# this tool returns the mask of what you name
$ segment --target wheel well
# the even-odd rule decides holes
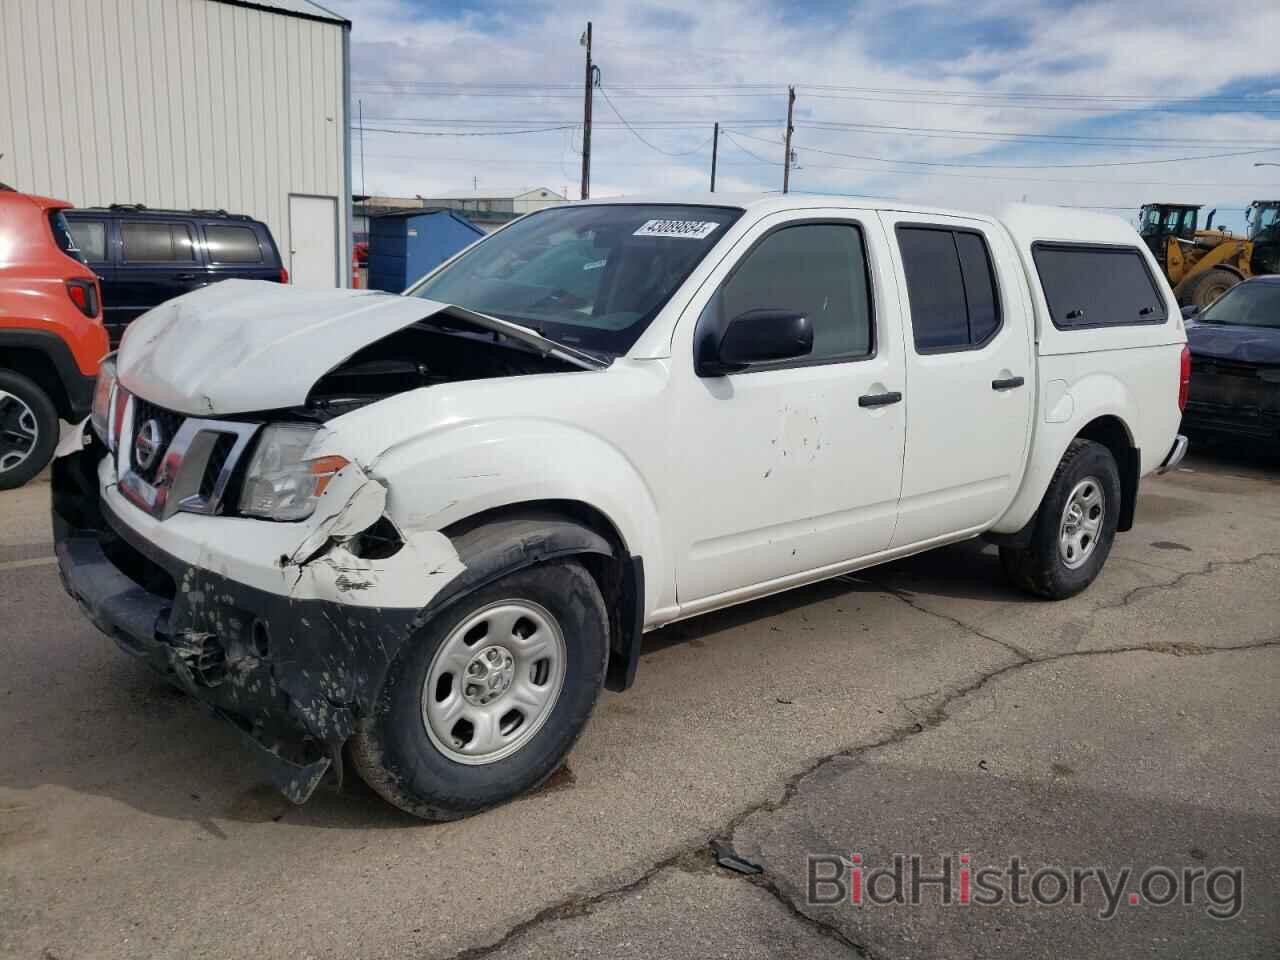
[[[621,691],[629,687],[634,678],[642,632],[644,611],[644,576],[642,559],[631,554],[623,537],[609,518],[596,508],[584,502],[568,499],[528,501],[500,506],[457,521],[441,531],[454,540],[482,527],[523,519],[552,519],[568,521],[593,533],[608,545],[609,554],[583,548],[581,552],[560,552],[559,556],[572,555],[595,580],[609,610],[611,650],[605,684],[608,689]]]
[[[0,368],[4,368],[29,378],[43,390],[53,403],[60,417],[67,420],[73,419],[69,407],[69,403],[58,371],[48,356],[39,350],[20,347],[0,347]]]
[[[1122,420],[1111,414],[1094,419],[1077,433],[1077,438],[1093,441],[1105,446],[1112,454],[1119,468],[1121,485],[1121,500],[1118,530],[1125,531],[1132,529],[1140,471],[1140,451],[1134,446],[1128,429]]]

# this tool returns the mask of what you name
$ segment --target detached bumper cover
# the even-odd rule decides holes
[[[96,443],[88,450],[53,462],[53,523],[59,571],[66,591],[75,598],[91,621],[128,653],[138,657],[235,726],[266,761],[270,778],[295,802],[303,802],[317,786],[353,730],[358,716],[371,709],[392,657],[414,629],[418,610],[352,606],[323,600],[295,599],[257,589],[165,554],[137,536],[99,501],[95,464],[102,451]]]

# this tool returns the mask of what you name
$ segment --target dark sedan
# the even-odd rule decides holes
[[[1184,426],[1191,430],[1262,441],[1274,451],[1280,448],[1280,276],[1264,276],[1236,285],[1202,311],[1188,310],[1187,336],[1192,356],[1190,393],[1183,420]]]

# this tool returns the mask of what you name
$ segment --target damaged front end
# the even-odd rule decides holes
[[[330,769],[341,778],[340,751],[361,717],[370,716],[391,664],[433,598],[464,570],[449,537],[421,522],[400,530],[389,515],[387,482],[376,474],[378,455],[342,456],[341,416],[385,398],[458,381],[596,369],[600,364],[518,326],[430,301],[344,291],[291,291],[272,284],[229,281],[167,303],[132,325],[118,356],[103,363],[87,446],[54,462],[52,508],[59,571],[65,587],[97,627],[241,731],[267,762],[267,776],[295,802],[305,801]],[[388,430],[387,445],[404,438],[402,425]]]
[[[304,802],[339,759],[342,745],[354,730],[357,716],[371,708],[391,659],[413,630],[418,608],[346,603],[342,596],[379,574],[351,550],[352,513],[344,522],[317,525],[298,548],[309,556],[280,557],[275,561],[283,590],[264,589],[228,575],[226,557],[204,565],[170,554],[123,522],[99,491],[98,462],[107,452],[96,440],[82,452],[56,460],[53,469],[53,521],[59,569],[65,587],[92,622],[126,652],[141,659],[238,729],[265,762],[265,773],[294,803]]]

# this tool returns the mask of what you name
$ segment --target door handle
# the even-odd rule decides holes
[[[894,391],[877,394],[870,394],[859,396],[858,403],[860,407],[875,407],[889,405],[897,403],[902,400],[902,393]]]
[[[991,386],[993,390],[1002,391],[1018,388],[1023,386],[1025,382],[1024,378],[1020,376],[1015,376],[1004,379],[996,379],[991,382]]]
[[[196,279],[195,274],[178,274],[174,279],[181,281],[190,281]]]

